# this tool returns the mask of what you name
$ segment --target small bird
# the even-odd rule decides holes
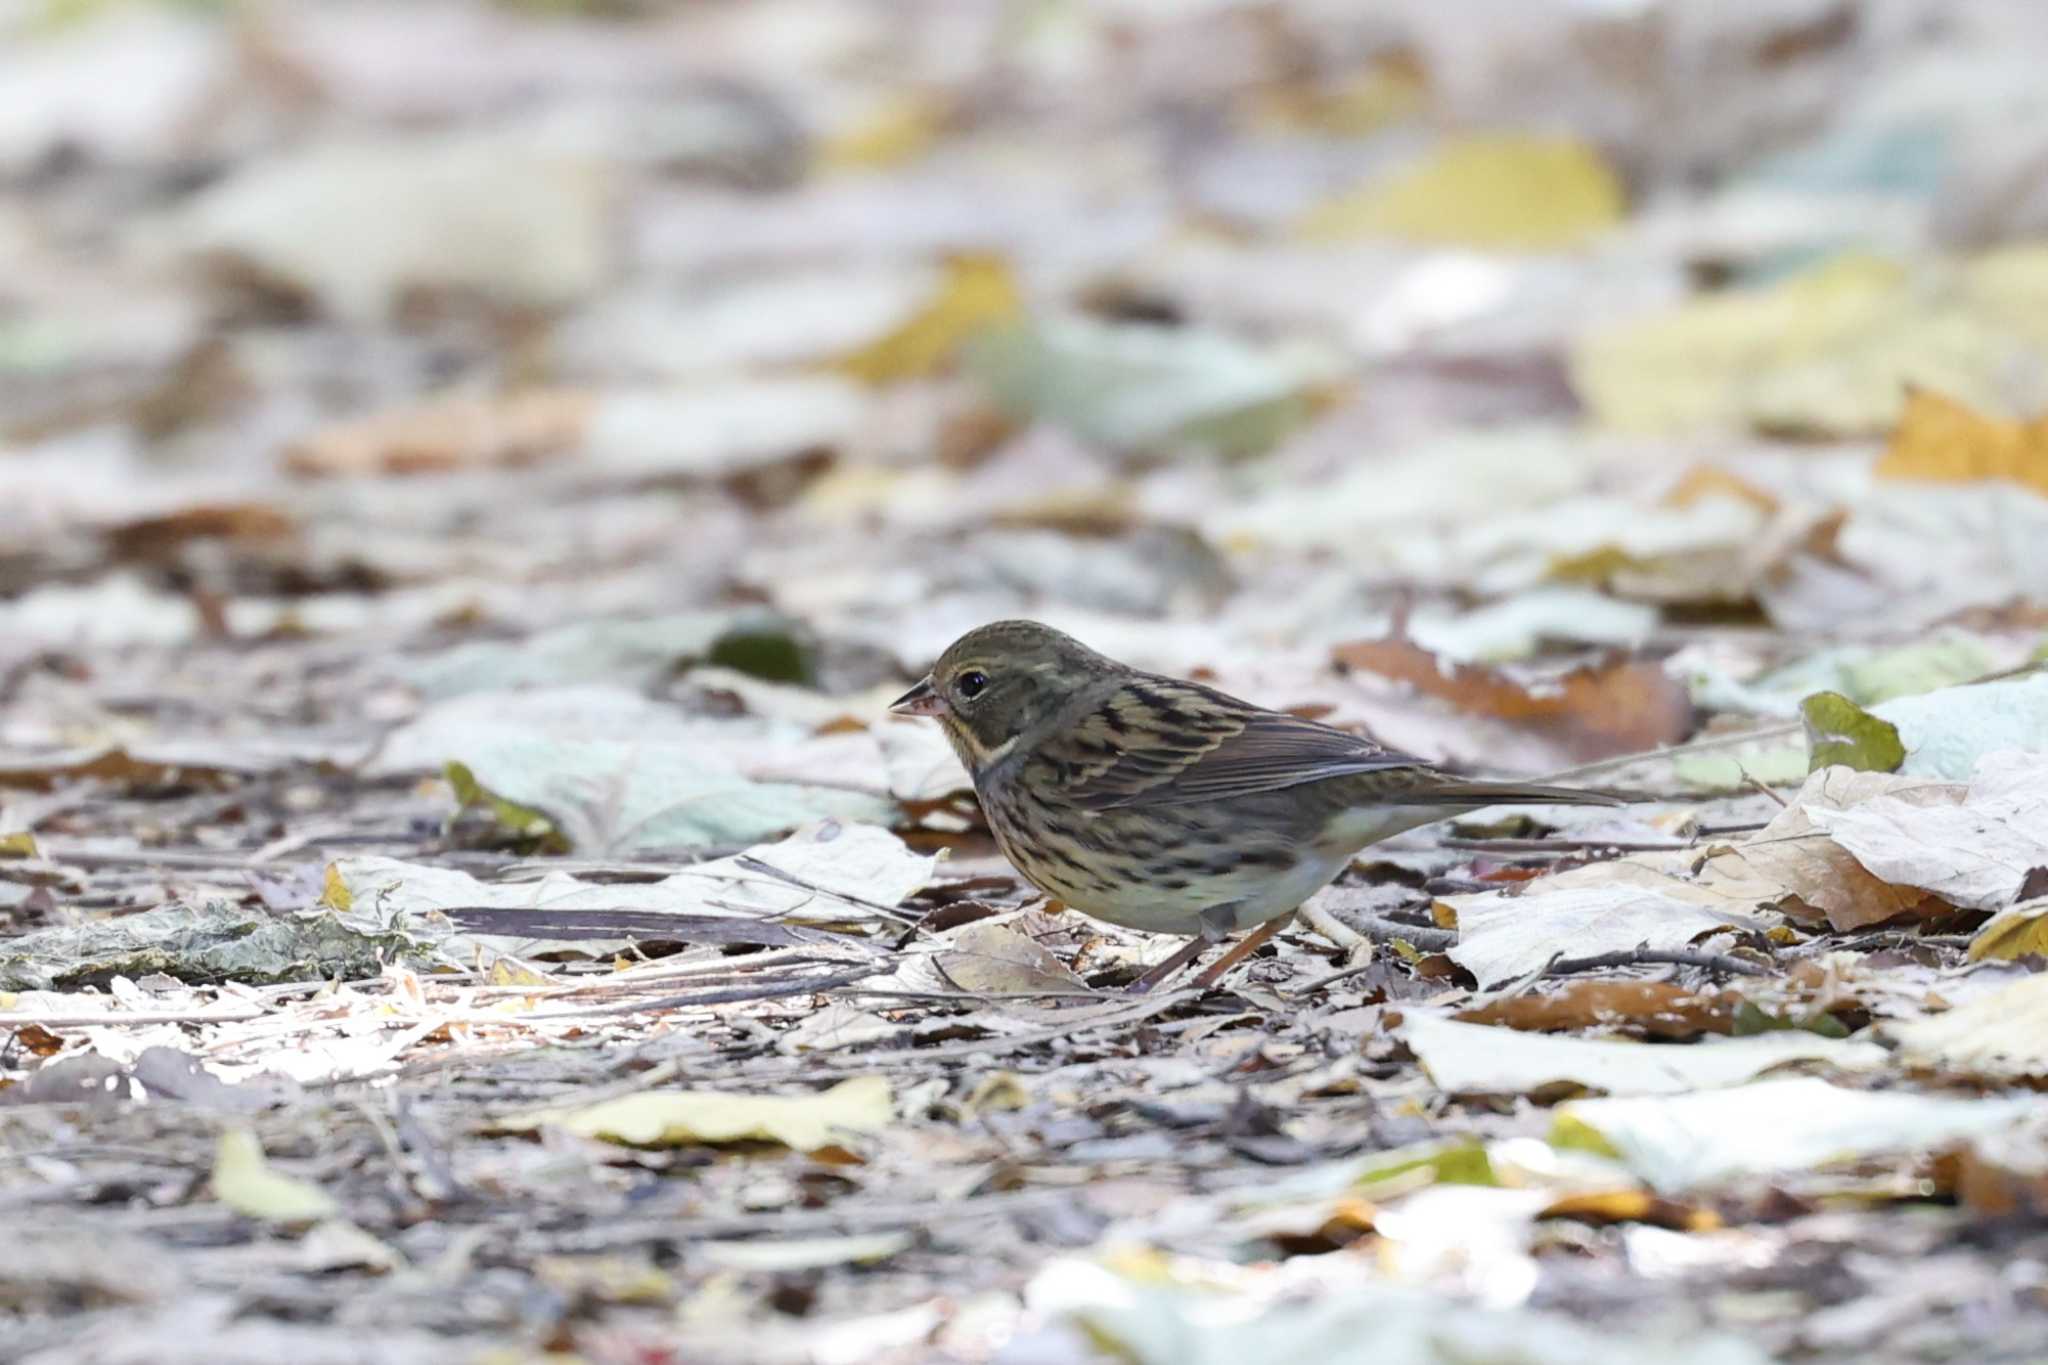
[[[1613,798],[1572,788],[1466,779],[1350,732],[1245,702],[1206,686],[1127,667],[1042,624],[1015,619],[976,627],[949,646],[928,675],[890,706],[895,714],[936,717],[969,774],[997,844],[1024,878],[1049,897],[1109,923],[1144,931],[1193,936],[1193,942],[1144,974],[1130,989],[1142,994],[1236,931],[1255,931],[1197,980],[1206,987],[1277,931],[1302,902],[1337,876],[1363,847],[1406,830],[1479,807],[1503,803],[1618,804]]]

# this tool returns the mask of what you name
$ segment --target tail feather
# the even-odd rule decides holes
[[[1536,783],[1452,778],[1415,791],[1410,799],[1420,804],[1475,805],[1513,804],[1555,804],[1617,806],[1627,804],[1622,798],[1588,790]]]

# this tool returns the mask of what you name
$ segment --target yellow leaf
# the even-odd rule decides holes
[[[229,1129],[220,1135],[211,1181],[215,1198],[235,1211],[249,1217],[277,1223],[310,1223],[334,1216],[340,1210],[336,1200],[313,1184],[281,1173],[270,1166],[254,1133],[246,1129]]]
[[[1285,133],[1305,132],[1346,137],[1364,136],[1421,111],[1428,93],[1425,75],[1413,58],[1396,57],[1378,63],[1331,89],[1282,88],[1261,93],[1252,109],[1253,127]]]
[[[1593,149],[1574,139],[1510,134],[1454,140],[1418,166],[1316,206],[1298,224],[1299,235],[1312,240],[1341,240],[1367,236],[1392,236],[1416,241],[1515,250],[1550,250],[1574,247],[1620,220],[1626,208],[1620,180]]]
[[[495,1125],[497,1132],[522,1132],[552,1126],[582,1136],[637,1146],[668,1146],[763,1141],[774,1142],[809,1153],[831,1145],[839,1135],[877,1133],[893,1120],[891,1089],[882,1077],[866,1076],[849,1080],[822,1092],[792,1096],[733,1095],[707,1091],[651,1091],[618,1098],[576,1110],[554,1111],[507,1120]]]
[[[894,95],[852,122],[850,126],[826,138],[816,149],[814,164],[819,171],[883,169],[904,164],[926,153],[937,139],[948,111],[944,102],[925,92],[909,91]]]
[[[1967,950],[1967,959],[1973,961],[1992,959],[2014,960],[2030,954],[2048,955],[2048,899],[2037,899],[2011,906],[1999,912],[1978,930]]]
[[[1593,332],[1575,347],[1571,362],[1573,385],[1597,418],[1609,426],[1634,430],[1668,430],[1731,420],[1748,420],[1757,377],[1837,352],[1881,329],[1902,301],[1905,273],[1896,263],[1870,256],[1845,256],[1769,287],[1729,291],[1696,298],[1668,312]]]
[[[38,856],[37,847],[32,833],[26,831],[4,834],[0,834],[0,858],[33,858]]]
[[[985,329],[1015,320],[1023,314],[1021,298],[1007,264],[998,257],[970,253],[949,261],[941,287],[929,302],[891,332],[843,357],[836,367],[851,377],[875,386],[930,375],[949,363],[965,343]]]
[[[2005,479],[2048,493],[2048,416],[2025,423],[1981,414],[1946,396],[1917,388],[1908,394],[1904,411],[1876,471],[1879,477],[1954,482]]]
[[[324,874],[321,904],[337,912],[348,912],[352,907],[352,894],[340,871],[338,863],[330,862],[327,866]]]
[[[492,962],[485,983],[494,987],[537,986],[550,986],[555,984],[552,978],[510,956],[501,956]]]

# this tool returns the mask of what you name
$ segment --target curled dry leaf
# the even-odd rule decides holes
[[[1587,761],[1655,748],[1685,738],[1692,726],[1692,707],[1686,688],[1653,662],[1616,658],[1573,670],[1537,686],[1526,685],[1485,665],[1448,663],[1404,638],[1350,642],[1335,649],[1338,664],[1392,678],[1467,711],[1492,717],[1539,732],[1553,740],[1565,759]]]

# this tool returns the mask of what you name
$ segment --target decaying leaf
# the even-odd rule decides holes
[[[2034,974],[1944,1013],[1890,1027],[1886,1030],[1897,1046],[1901,1062],[1910,1067],[1998,1082],[2020,1081],[2048,1077],[2048,975]]]
[[[1499,718],[1550,737],[1567,759],[1585,761],[1652,749],[1687,737],[1693,711],[1685,687],[1655,663],[1617,658],[1575,669],[1537,685],[1524,685],[1492,667],[1444,662],[1408,640],[1397,638],[1346,643],[1333,651],[1338,664],[1394,678],[1464,710]]]
[[[391,773],[435,771],[455,762],[473,779],[476,798],[490,798],[530,838],[538,814],[576,851],[630,856],[634,852],[743,846],[820,819],[884,825],[900,822],[901,812],[891,797],[815,784],[750,780],[741,770],[748,753],[770,737],[809,733],[786,722],[749,718],[714,720],[688,716],[621,688],[590,686],[463,694],[439,703],[387,737],[374,762],[375,771]]]
[[[975,923],[950,936],[937,958],[937,969],[961,991],[980,995],[1009,995],[1039,992],[1061,993],[1088,992],[1090,988],[1045,947],[1013,929],[997,924]]]
[[[271,1223],[308,1224],[337,1215],[340,1207],[332,1196],[309,1182],[283,1174],[270,1165],[254,1132],[238,1128],[224,1131],[219,1139],[211,1183],[214,1196],[236,1212]]]
[[[1965,790],[1956,790],[1949,801],[1921,802],[1883,794],[1842,809],[1812,808],[1815,824],[1874,875],[1896,886],[1917,888],[1958,907],[1997,911],[2014,903],[2036,868],[2048,867],[2048,768],[2037,754],[2003,753],[1988,757]]]
[[[1967,956],[1970,961],[1993,959],[2013,960],[2030,955],[2048,956],[2048,898],[2036,898],[2014,904],[2000,911],[1979,929],[1969,945]]]
[[[1559,1109],[1552,1135],[1553,1144],[1589,1148],[1617,1157],[1655,1189],[1669,1193],[1717,1185],[1738,1177],[1804,1169],[1870,1156],[1917,1151],[2006,1129],[2036,1109],[2035,1101],[2025,1098],[1969,1099],[1911,1093],[1848,1090],[1818,1079],[1800,1077],[1672,1096],[1595,1099],[1569,1102]]]
[[[1504,135],[1451,141],[1421,165],[1315,207],[1300,221],[1299,233],[1315,241],[1375,235],[1498,249],[1550,250],[1575,246],[1619,220],[1625,206],[1621,181],[1592,148],[1568,138]]]
[[[968,351],[969,368],[1009,410],[1054,421],[1081,437],[1119,451],[1181,443],[1234,455],[1264,450],[1307,416],[1311,389],[1334,376],[1333,357],[1313,347],[1257,348],[1217,332],[1101,322],[1069,315],[985,334]]]
[[[845,1136],[869,1136],[887,1127],[894,1119],[890,1084],[880,1076],[862,1076],[815,1093],[800,1095],[739,1095],[708,1091],[648,1091],[577,1109],[550,1111],[496,1122],[492,1131],[514,1133],[557,1127],[574,1134],[635,1146],[670,1146],[765,1141],[812,1153],[825,1148]]]
[[[1922,387],[1911,390],[1887,448],[1875,471],[1878,477],[1956,482],[2003,480],[2048,492],[2048,416],[2021,423],[1979,413],[1952,398]]]
[[[1561,877],[1522,897],[1490,892],[1446,897],[1438,903],[1452,911],[1460,937],[1448,954],[1484,987],[1541,967],[1559,956],[1585,956],[1640,947],[1677,948],[1739,921],[1733,911],[1716,912],[1699,901],[1661,892],[1650,885],[1631,885],[1588,877],[1566,887]]]
[[[596,402],[592,394],[574,390],[538,390],[493,398],[459,396],[438,399],[352,421],[311,434],[285,450],[286,466],[298,474],[330,476],[440,472],[481,466],[526,464],[580,447]]]
[[[1551,983],[1548,987],[1493,998],[1462,1010],[1453,1017],[1466,1022],[1541,1032],[1597,1029],[1678,1041],[1731,1032],[1739,998],[1733,992],[1695,990],[1667,981],[1587,977]]]
[[[1022,298],[1007,266],[999,257],[967,254],[949,263],[937,293],[922,309],[887,334],[839,360],[840,370],[871,385],[898,382],[931,374],[953,360],[964,345],[989,328],[1014,321],[1022,312]]]
[[[121,918],[55,927],[0,941],[0,988],[29,990],[104,982],[116,976],[141,977],[159,973],[192,982],[265,982],[375,976],[387,960],[402,960],[421,952],[421,943],[401,931],[365,932],[330,914],[283,915],[217,901],[195,905],[173,904]]]
[[[1862,771],[1895,772],[1907,755],[1896,726],[1868,712],[1840,693],[1820,692],[1803,699],[1800,708],[1807,738],[1810,766],[1815,771],[1835,765]]]
[[[1764,1072],[1789,1063],[1822,1063],[1845,1071],[1880,1067],[1888,1054],[1875,1044],[1839,1042],[1800,1032],[1780,1032],[1680,1046],[1556,1037],[1411,1014],[1401,1033],[1440,1090],[1448,1094],[1522,1094],[1542,1091],[1563,1083],[1611,1094],[1674,1094],[1749,1081]]]

